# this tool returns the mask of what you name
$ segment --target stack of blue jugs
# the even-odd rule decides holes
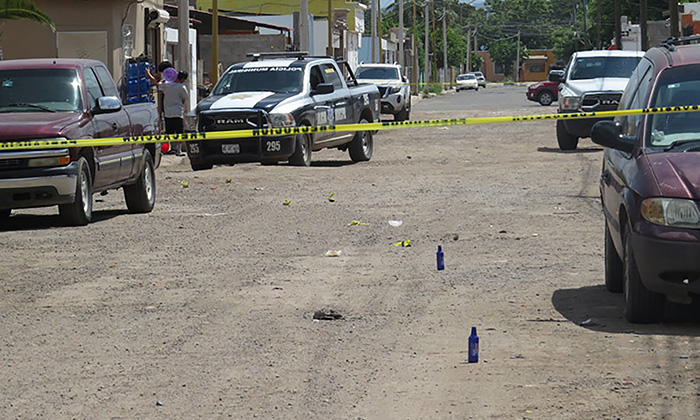
[[[147,102],[151,101],[150,94],[150,83],[147,77],[146,70],[149,64],[147,61],[139,61],[137,62],[131,62],[127,63],[126,75],[127,81],[127,103],[134,103]]]

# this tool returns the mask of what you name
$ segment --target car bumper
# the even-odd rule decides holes
[[[540,91],[534,90],[528,90],[526,94],[527,99],[531,101],[536,101],[538,100],[537,97]]]
[[[389,96],[381,99],[381,113],[386,114],[395,114],[399,112],[403,109],[405,105],[405,101],[402,95],[398,94],[393,94]]]
[[[478,84],[468,85],[463,85],[457,84],[456,86],[456,90],[467,90],[471,89],[475,90],[478,89],[479,85]]]
[[[261,137],[215,140],[187,141],[187,155],[193,163],[220,164],[227,164],[266,161],[282,161],[287,160],[294,153],[296,145],[296,134],[291,136]]]
[[[0,209],[11,209],[41,207],[75,202],[76,186],[79,166],[76,161],[66,166],[54,168],[25,169],[12,171],[0,174]]]
[[[610,118],[597,118],[575,119],[569,119],[571,120],[564,119],[562,120],[566,129],[569,134],[584,138],[591,136],[591,130],[594,124],[600,121],[607,120],[614,120],[611,116]]]
[[[632,246],[638,268],[645,287],[654,292],[665,294],[669,300],[680,303],[690,303],[691,299],[690,294],[700,294],[700,234],[696,236],[697,242],[665,240],[636,233],[632,233]]]

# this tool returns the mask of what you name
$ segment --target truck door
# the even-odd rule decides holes
[[[335,123],[332,105],[333,93],[329,94],[313,94],[313,92],[319,84],[326,82],[320,65],[314,65],[310,67],[309,76],[309,89],[313,102],[313,111],[315,118],[315,125],[320,126],[331,125]],[[327,132],[317,132],[314,136],[314,144],[323,143],[331,135]],[[312,149],[317,150],[317,148],[312,145]]]
[[[343,81],[337,67],[331,63],[326,63],[320,65],[326,83],[331,83],[334,87],[334,91],[329,99],[329,103],[332,109],[334,122],[336,125],[341,124],[349,124],[359,122],[354,120],[352,102],[349,89]],[[332,132],[327,140],[328,144],[333,143],[342,144],[347,142],[354,134],[354,132]]]
[[[95,146],[95,169],[93,188],[98,189],[119,182],[122,178],[123,159],[125,164],[130,161],[133,166],[132,144],[110,146]],[[95,138],[101,138],[124,137],[129,135],[129,121],[126,113],[123,109],[117,112],[99,114],[93,114],[92,119]],[[98,98],[105,95],[92,68],[85,68],[84,71],[88,108],[93,109]]]

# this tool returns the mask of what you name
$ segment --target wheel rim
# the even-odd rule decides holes
[[[310,145],[310,140],[307,134],[303,136],[303,140],[301,143],[302,150],[303,152],[304,162],[308,164],[310,161],[311,156]]]
[[[545,105],[547,105],[551,104],[552,100],[552,98],[550,94],[548,93],[543,93],[541,96],[540,102]]]
[[[89,188],[89,182],[87,174],[85,170],[81,170],[80,184],[82,204],[83,213],[87,215],[90,213],[90,195],[88,190]]]
[[[369,134],[367,131],[363,131],[362,134],[362,147],[363,151],[366,156],[369,155],[370,150],[370,146],[368,136],[369,138]]]
[[[150,165],[146,164],[144,167],[144,172],[145,192],[150,203],[153,199],[153,176]]]

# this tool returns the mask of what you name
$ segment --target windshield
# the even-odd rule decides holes
[[[393,67],[358,67],[356,71],[356,78],[361,79],[368,79],[391,80],[400,80],[398,69]]]
[[[19,112],[73,112],[82,110],[82,102],[76,69],[14,69],[12,70],[0,70],[0,113]]]
[[[461,75],[457,77],[458,82],[459,81],[468,80],[475,80],[476,78],[476,76],[472,74],[469,74],[465,75]]]
[[[570,78],[572,80],[578,80],[600,78],[606,77],[611,78],[629,78],[631,74],[642,57],[627,57],[605,56],[603,57],[587,57],[577,58],[574,63]]]
[[[661,73],[652,102],[651,107],[663,107],[700,105],[700,65],[687,65],[689,66],[673,67]],[[649,143],[653,146],[661,146],[665,147],[680,143],[700,141],[700,114],[696,112],[682,112],[678,113],[654,114],[650,116],[651,135]]]
[[[213,91],[213,95],[224,95],[237,92],[243,92],[260,91],[280,93],[297,93],[301,92],[303,84],[303,71],[301,67],[260,67],[256,68],[242,68],[230,70],[223,75]]]

